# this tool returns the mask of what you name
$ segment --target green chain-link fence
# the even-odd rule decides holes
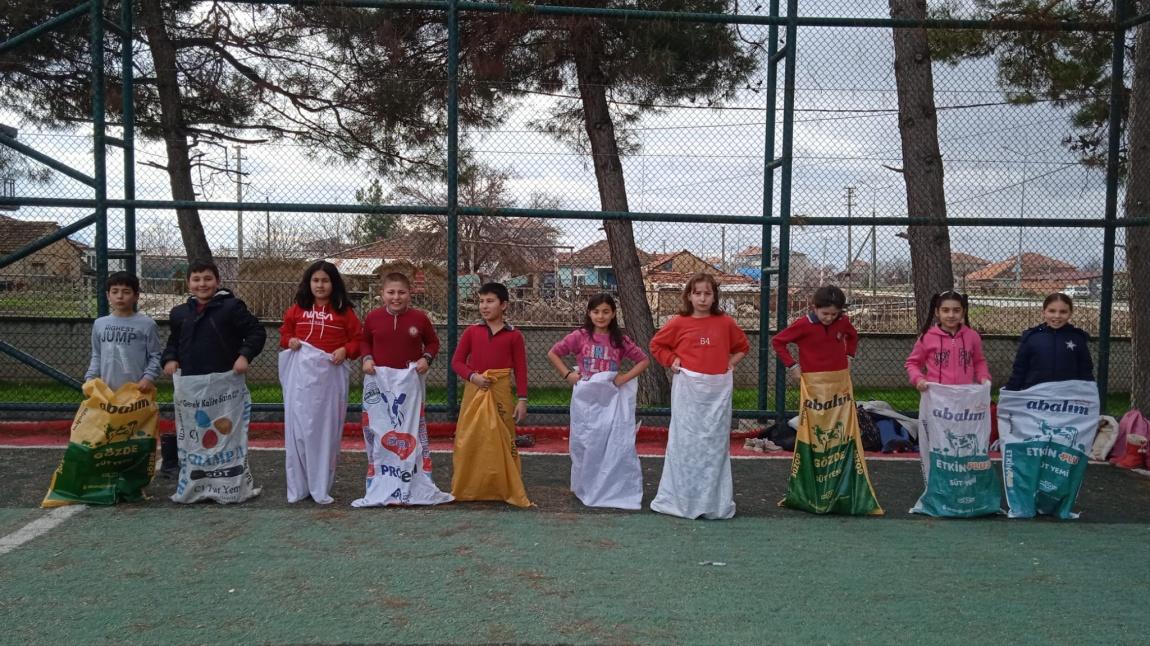
[[[205,237],[224,280],[268,326],[269,343],[249,377],[258,403],[281,402],[275,372],[276,329],[307,263],[324,257],[339,266],[363,316],[378,305],[379,276],[396,268],[415,278],[415,305],[429,311],[446,346],[430,377],[431,401],[445,405],[450,392],[448,339],[478,317],[472,296],[480,281],[501,280],[512,289],[509,319],[526,331],[533,407],[565,405],[568,392],[545,360],[549,346],[581,322],[587,297],[600,292],[645,292],[656,329],[675,313],[684,279],[698,270],[718,275],[724,307],[752,337],[752,351],[736,372],[736,409],[747,418],[795,408],[797,392],[775,399],[775,356],[757,350],[764,319],[773,332],[802,310],[815,287],[832,282],[847,291],[852,321],[863,335],[854,371],[859,399],[886,399],[900,409],[916,406],[902,366],[917,333],[914,276],[905,220],[908,210],[890,15],[887,3],[798,2],[762,6],[685,1],[553,7],[444,2],[200,3],[158,8],[173,51],[190,182]],[[0,254],[4,258],[107,207],[106,245],[93,225],[0,268],[0,337],[11,352],[0,356],[0,409],[67,409],[87,362],[89,332],[106,271],[135,268],[144,286],[139,308],[166,327],[167,311],[184,300],[187,248],[174,205],[172,132],[166,130],[151,0],[98,7],[107,24],[95,96],[107,111],[106,141],[95,141],[87,104],[85,57],[92,58],[85,12],[53,32],[3,46],[0,81],[14,99],[0,120],[19,129],[3,134]],[[1042,98],[1011,87],[996,55],[952,54],[991,24],[933,23],[934,48],[953,52],[933,65],[932,98],[936,106],[954,287],[971,295],[971,324],[982,333],[996,386],[1006,381],[1019,332],[1040,322],[1042,297],[1057,290],[1076,297],[1074,322],[1105,341],[1100,376],[1116,409],[1131,386],[1128,282],[1122,261],[1120,224],[1108,249],[1103,225],[1121,196],[1117,166],[1106,163],[1107,134],[1075,121],[1085,97]],[[642,285],[619,280],[599,210],[617,211],[630,210]],[[1131,35],[1085,17],[1011,33],[1077,37],[1103,52],[1106,73],[1112,39]],[[11,38],[71,8],[15,3],[25,11],[0,27],[0,37]],[[123,28],[135,33],[133,109],[124,109]],[[611,192],[599,136],[610,129],[625,190]],[[60,163],[54,171],[20,153],[24,146]],[[1090,100],[1106,107],[1110,86],[1099,81]],[[645,13],[646,9],[728,13],[694,16]],[[1087,134],[1102,143],[1093,151],[1075,145]],[[596,96],[611,119],[594,121]],[[104,168],[96,168],[92,151],[106,148]],[[952,13],[979,8],[952,2]],[[107,204],[91,185],[107,186]]]

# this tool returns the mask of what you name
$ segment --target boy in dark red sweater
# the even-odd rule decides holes
[[[460,378],[467,380],[456,431],[453,464],[452,494],[456,500],[501,500],[520,507],[530,506],[522,481],[520,459],[516,448],[515,425],[523,421],[527,411],[527,371],[524,335],[503,320],[509,299],[508,289],[500,283],[486,283],[479,289],[479,311],[484,321],[467,328],[461,337],[452,361],[452,368]],[[513,372],[517,402],[512,410],[511,376]]]
[[[383,306],[370,312],[364,321],[360,345],[360,353],[363,358],[362,367],[364,374],[374,374],[377,365],[391,368],[402,369],[413,363],[417,372],[422,375],[426,373],[439,351],[440,343],[433,326],[428,317],[423,311],[410,307],[411,285],[408,277],[401,273],[389,273],[384,278],[380,293]]]
[[[804,372],[828,372],[848,369],[857,351],[858,333],[843,312],[846,302],[845,294],[837,286],[829,285],[818,288],[812,299],[812,307],[806,315],[796,320],[784,330],[771,339],[771,344],[777,355],[787,368],[791,376],[797,379]],[[792,343],[798,347],[799,357],[797,361],[790,353],[787,346]]]
[[[438,353],[440,343],[430,319],[423,311],[410,307],[411,295],[411,282],[405,274],[393,272],[384,276],[380,294],[383,306],[372,311],[366,317],[363,325],[360,346],[363,373],[371,375],[375,374],[377,366],[396,369],[404,369],[413,364],[418,375],[425,375]],[[433,470],[426,424],[425,413],[421,408],[420,413],[419,439],[423,458],[423,468],[428,474]],[[426,391],[422,399],[426,402]]]
[[[458,376],[483,390],[489,389],[491,383],[482,373],[490,369],[513,369],[516,391],[518,401],[515,407],[514,415],[516,423],[522,423],[526,416],[527,396],[527,369],[524,337],[518,330],[503,320],[508,305],[509,295],[506,287],[499,283],[487,283],[479,289],[479,310],[484,322],[468,327],[461,337],[453,358],[452,367]]]

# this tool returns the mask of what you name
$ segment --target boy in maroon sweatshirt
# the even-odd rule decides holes
[[[428,317],[423,311],[410,307],[411,295],[411,284],[407,276],[401,273],[389,273],[384,278],[380,293],[383,306],[370,312],[365,319],[362,330],[360,350],[363,372],[374,375],[376,366],[403,369],[414,363],[417,372],[422,375],[428,371],[440,348],[440,342]]]
[[[771,339],[771,345],[792,376],[797,379],[803,372],[828,372],[848,369],[857,351],[858,333],[843,312],[846,302],[845,294],[837,286],[829,285],[818,288],[812,299],[812,307],[807,313]],[[798,347],[799,357],[797,361],[791,354],[787,346],[792,343]]]
[[[360,351],[362,358],[362,369],[365,374],[375,374],[377,366],[403,370],[413,363],[416,371],[421,376],[427,373],[439,350],[440,343],[430,319],[423,311],[410,307],[411,293],[411,282],[403,273],[394,272],[387,274],[384,278],[380,293],[383,306],[370,312],[365,319],[362,328]],[[419,438],[423,456],[423,467],[426,472],[431,473],[432,465],[424,411],[420,410]]]

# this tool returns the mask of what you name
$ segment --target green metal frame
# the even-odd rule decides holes
[[[800,27],[873,28],[921,27],[931,29],[1071,31],[1111,32],[1113,45],[1105,210],[1102,218],[1080,218],[1043,221],[1045,227],[1103,228],[1104,248],[1097,387],[1104,398],[1108,388],[1116,231],[1121,227],[1142,226],[1150,223],[1117,218],[1125,32],[1150,20],[1150,14],[1132,16],[1130,0],[1116,0],[1111,22],[995,20],[902,20],[799,16],[797,0],[787,0],[785,14],[780,14],[780,0],[770,0],[768,15],[719,14],[438,0],[234,0],[243,4],[336,5],[354,8],[384,8],[443,12],[448,26],[447,202],[443,207],[377,206],[288,203],[191,202],[135,199],[135,130],[133,54],[133,0],[121,0],[120,22],[111,28],[122,39],[123,133],[121,140],[107,135],[103,62],[105,29],[102,1],[90,0],[0,44],[1,53],[87,14],[90,24],[94,174],[87,175],[0,133],[0,143],[94,189],[92,199],[0,198],[0,206],[44,206],[92,208],[93,214],[0,259],[1,268],[88,226],[95,226],[97,303],[100,315],[108,311],[103,287],[110,257],[123,258],[129,271],[136,271],[135,210],[192,207],[202,210],[446,215],[447,219],[448,355],[458,343],[458,217],[492,214],[492,210],[458,204],[458,123],[459,17],[461,12],[516,13],[768,26],[766,113],[763,203],[761,217],[645,212],[562,211],[529,209],[496,209],[494,213],[513,217],[660,222],[758,224],[762,230],[758,409],[735,411],[736,417],[785,417],[786,385],[782,364],[775,362],[773,407],[769,395],[772,277],[777,276],[775,331],[785,327],[788,318],[791,209],[793,134],[797,35]],[[122,146],[124,153],[123,199],[107,198],[106,155],[108,145]],[[79,382],[7,343],[0,343],[0,351],[74,388]],[[1034,221],[1012,216],[950,219],[947,226],[1031,227]],[[122,252],[110,252],[107,243],[108,209],[122,209],[126,236]],[[0,410],[65,410],[72,405],[0,403]],[[926,218],[873,218],[876,226],[918,226],[928,224]],[[455,413],[458,389],[456,376],[448,371],[448,404],[429,408]],[[805,226],[842,225],[851,221],[842,217],[802,218]],[[782,134],[777,147],[779,63],[783,64]],[[774,226],[779,227],[777,267],[771,265]],[[565,412],[564,407],[532,406],[533,412]],[[644,415],[668,414],[668,409],[644,409]],[[775,171],[779,171],[778,216],[776,212]],[[277,410],[279,405],[256,405],[258,409]],[[784,30],[784,45],[779,46],[779,28]]]

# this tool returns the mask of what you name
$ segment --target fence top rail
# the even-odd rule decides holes
[[[751,14],[731,14],[665,11],[598,7],[587,7],[520,3],[516,2],[500,3],[462,1],[455,4],[459,11],[489,12],[650,20],[752,25],[772,25],[781,26],[791,24],[804,27],[834,27],[909,28],[1011,31],[1083,31],[1104,32],[1125,30],[1127,23],[1088,21],[1026,20],[1001,18],[981,19],[928,19],[924,20],[835,16],[775,16]],[[442,11],[450,10],[452,3],[446,0],[229,0],[237,4],[263,4]]]
[[[882,226],[1036,227],[1069,228],[1124,228],[1150,226],[1150,218],[1049,218],[1038,221],[1034,218],[1018,217],[950,217],[943,219],[897,216],[873,217],[771,217],[716,214],[513,208],[489,208],[461,206],[456,210],[460,216],[496,216],[550,219],[615,220],[715,224],[777,225],[784,224],[810,226],[840,226],[848,224],[871,224]],[[321,203],[276,203],[169,200],[133,200],[114,199],[106,201],[108,208],[158,209],[195,209],[207,211],[242,211],[308,214],[319,213],[343,213],[393,215],[448,215],[447,206],[327,204]],[[96,202],[90,199],[25,197],[21,198],[0,198],[0,205],[94,208]]]

